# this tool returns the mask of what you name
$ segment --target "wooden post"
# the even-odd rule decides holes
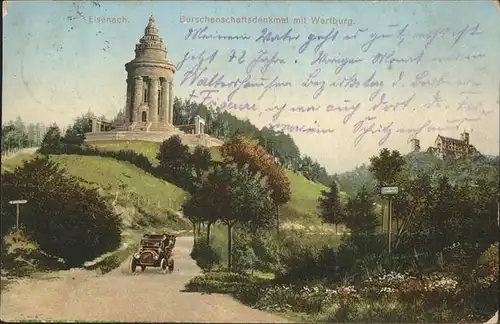
[[[19,222],[20,224],[20,204],[24,204],[27,203],[27,200],[16,200],[12,201],[9,201],[9,204],[15,204],[16,206],[16,229],[19,229],[20,227]]]
[[[19,229],[19,223],[20,211],[19,204],[16,204],[16,229]]]
[[[388,253],[390,256],[391,252],[391,243],[392,225],[392,207],[393,209],[392,202],[392,196],[389,196],[389,208],[388,227]]]

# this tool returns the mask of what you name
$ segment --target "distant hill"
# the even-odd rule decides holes
[[[441,175],[446,175],[454,183],[461,184],[473,182],[477,177],[498,178],[498,171],[500,156],[490,156],[478,155],[465,158],[443,160],[439,158],[431,153],[423,152],[412,152],[404,156],[407,164],[406,167],[408,171],[414,174],[426,172],[435,177]],[[341,189],[349,195],[353,195],[364,185],[370,188],[376,187],[376,181],[372,174],[368,171],[369,165],[364,164],[352,170],[336,175],[337,180]]]

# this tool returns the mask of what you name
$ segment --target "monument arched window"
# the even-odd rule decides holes
[[[147,120],[147,115],[146,111],[143,111],[142,114],[142,122],[146,122]]]
[[[143,101],[144,103],[148,103],[149,101],[149,96],[148,89],[146,86],[144,89]]]

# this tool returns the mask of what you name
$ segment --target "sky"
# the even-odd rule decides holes
[[[470,141],[482,154],[499,155],[499,140],[500,10],[494,1],[420,2],[285,2],[222,2],[160,2],[53,2],[9,1],[3,23],[3,83],[2,122],[20,117],[27,122],[70,124],[74,118],[90,110],[98,115],[114,116],[124,107],[127,75],[123,65],[134,58],[135,45],[143,35],[150,16],[154,15],[159,32],[167,47],[169,61],[177,67],[174,79],[174,94],[182,98],[195,100],[223,108],[240,118],[247,118],[258,127],[271,126],[291,134],[302,152],[316,159],[332,173],[345,171],[365,163],[383,147],[409,153],[411,137],[419,139],[423,150],[432,145],[438,134],[456,138],[465,130],[470,133]]]

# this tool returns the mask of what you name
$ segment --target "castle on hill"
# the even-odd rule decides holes
[[[125,122],[119,126],[109,122],[97,119],[92,119],[92,131],[86,134],[86,141],[117,140],[141,140],[155,142],[160,142],[174,135],[179,135],[184,143],[191,146],[200,145],[209,147],[222,145],[223,142],[204,133],[205,121],[199,116],[195,116],[193,125],[183,125],[176,128],[173,124],[173,116],[174,112],[173,105],[174,100],[173,89],[174,74],[176,70],[174,65],[168,61],[166,46],[158,33],[154,17],[151,16],[145,29],[144,34],[135,47],[135,58],[124,65],[127,73],[126,85]]]
[[[478,150],[474,146],[470,144],[470,134],[464,130],[464,132],[460,134],[460,139],[442,136],[438,134],[433,146],[428,147],[427,152],[432,153],[440,157],[454,157],[469,156],[467,155],[478,153]],[[410,141],[411,145],[411,152],[420,152],[420,141],[415,138]]]

